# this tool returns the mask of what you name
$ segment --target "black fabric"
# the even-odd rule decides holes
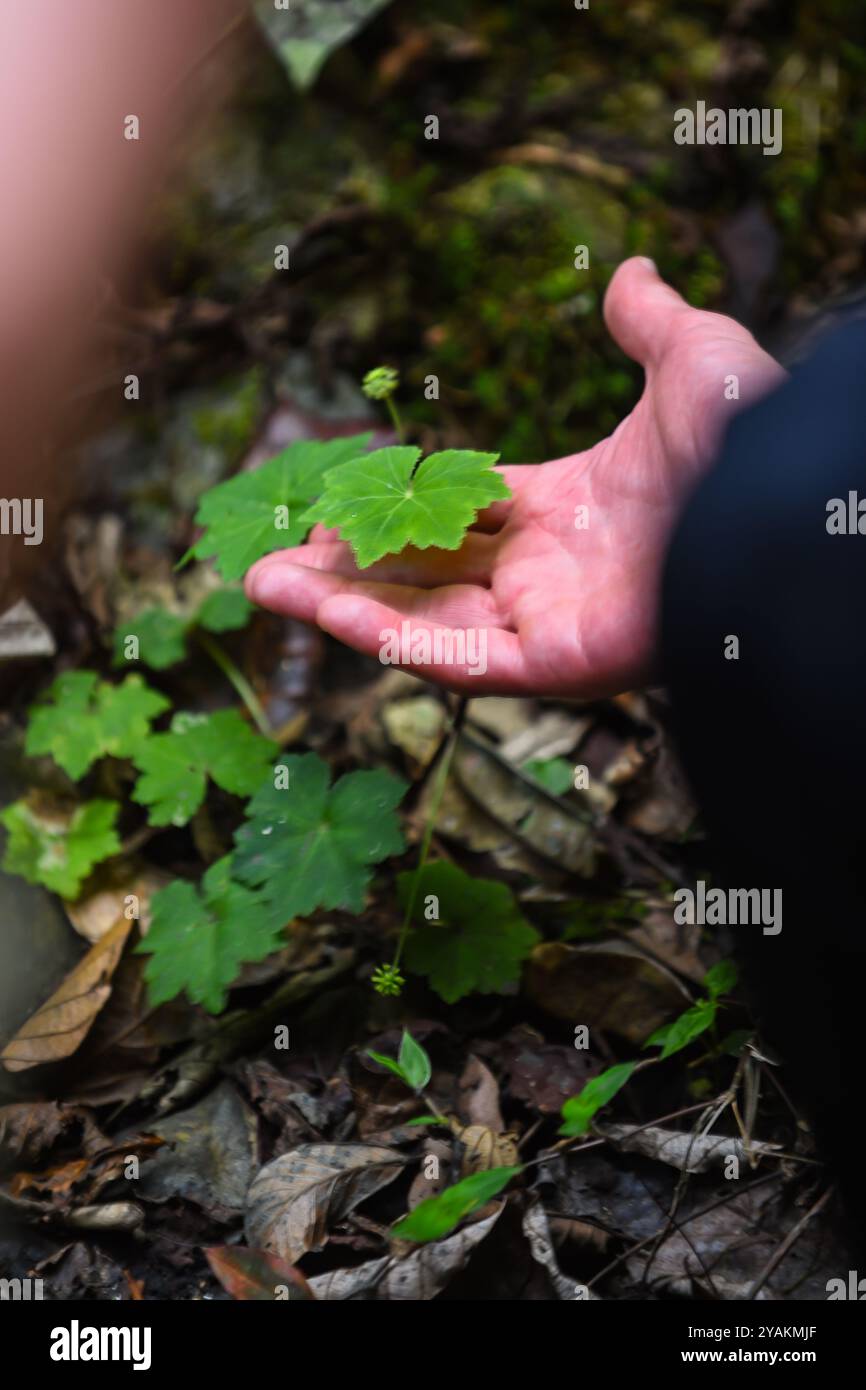
[[[783,928],[778,936],[763,935],[760,925],[738,925],[734,930],[766,1035],[786,1059],[785,1081],[804,1104],[839,1181],[855,1240],[866,1254],[866,1177],[861,1120],[866,1093],[866,534],[829,535],[827,503],[855,491],[866,500],[866,325],[858,322],[833,334],[781,389],[734,419],[717,465],[698,488],[684,512],[668,554],[662,594],[662,649],[676,739],[705,821],[721,886],[783,890]],[[739,637],[739,660],[725,659],[726,638]]]

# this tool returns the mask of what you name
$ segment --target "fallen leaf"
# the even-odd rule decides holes
[[[51,997],[25,1023],[0,1053],[0,1057],[7,1071],[15,1072],[68,1057],[76,1051],[111,993],[110,981],[119,961],[133,922],[121,917],[107,934],[87,952]]]
[[[266,1251],[234,1246],[206,1247],[204,1251],[212,1270],[226,1291],[237,1301],[308,1301],[316,1298],[302,1272],[275,1255]]]
[[[501,1204],[491,1215],[441,1240],[421,1246],[402,1258],[383,1257],[352,1268],[338,1270],[312,1278],[309,1283],[316,1297],[329,1301],[366,1300],[397,1301],[431,1300],[446,1287],[451,1278],[465,1267],[474,1251],[486,1238],[504,1210]]]
[[[162,1201],[177,1196],[196,1203],[210,1213],[221,1209],[233,1212],[242,1210],[257,1163],[257,1127],[255,1117],[231,1083],[224,1081],[197,1104],[172,1116],[151,1121],[147,1127],[164,1142],[155,1157],[143,1164],[136,1188],[138,1194],[152,1201]]]
[[[733,1157],[745,1167],[749,1165],[750,1155],[771,1155],[781,1149],[781,1144],[752,1142],[748,1145],[738,1136],[716,1135],[699,1135],[652,1126],[640,1127],[624,1124],[601,1126],[601,1133],[622,1151],[639,1153],[647,1157],[663,1162],[680,1171],[696,1173],[723,1166],[728,1159]]]
[[[454,1125],[455,1132],[463,1147],[461,1174],[465,1176],[472,1173],[516,1165],[519,1161],[518,1149],[513,1135],[496,1132],[484,1125],[471,1125],[464,1128]]]
[[[499,1102],[499,1086],[492,1072],[477,1056],[469,1055],[458,1084],[457,1111],[459,1117],[466,1125],[482,1125],[499,1133],[503,1131],[504,1125]]]
[[[627,943],[619,942],[576,946],[564,943],[546,942],[534,948],[526,968],[526,989],[531,1000],[548,1013],[573,1025],[578,1024],[616,1033],[634,1044],[643,1044],[654,1030],[692,1002],[686,990],[672,973]]]
[[[368,1197],[393,1180],[404,1166],[406,1160],[396,1150],[365,1144],[303,1144],[266,1165],[253,1181],[248,1194],[245,1230],[250,1245],[276,1254],[293,1265],[307,1251],[323,1248],[328,1225],[340,1220]]]
[[[572,1301],[575,1297],[575,1282],[562,1274],[557,1261],[546,1211],[537,1199],[530,1202],[523,1214],[522,1228],[529,1244],[533,1259],[545,1269],[558,1299],[564,1301]],[[598,1296],[589,1290],[589,1301],[598,1300]]]

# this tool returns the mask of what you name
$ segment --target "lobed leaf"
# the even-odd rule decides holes
[[[339,527],[342,537],[352,545],[359,567],[366,567],[384,555],[401,552],[408,544],[420,548],[457,549],[479,511],[495,500],[511,496],[501,475],[491,470],[499,455],[452,449],[431,454],[421,461],[421,451],[415,447],[389,446],[328,470],[321,497],[305,514],[306,520]]]

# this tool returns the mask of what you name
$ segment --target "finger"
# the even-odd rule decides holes
[[[248,576],[247,595],[266,609],[310,623],[316,622],[321,604],[335,596],[361,596],[392,607],[404,617],[414,616],[453,626],[502,625],[494,598],[489,589],[465,584],[446,585],[431,589],[347,577],[299,564],[283,564],[261,568],[255,576]]]
[[[333,527],[327,527],[318,522],[312,529],[307,537],[307,543],[315,543],[340,540],[340,535],[339,528]]]
[[[432,588],[447,584],[484,584],[489,582],[498,542],[494,536],[468,532],[459,551],[446,551],[433,548],[421,550],[409,547],[397,556],[387,556],[361,571],[358,567],[351,547],[342,540],[307,544],[293,549],[271,553],[260,560],[251,569],[248,576],[254,587],[258,571],[284,564],[302,565],[348,577],[369,579]]]
[[[609,332],[625,353],[645,367],[656,362],[664,351],[671,333],[682,323],[682,316],[695,313],[674,289],[661,279],[653,262],[646,257],[633,257],[619,265],[609,284],[604,301],[604,316]]]
[[[530,480],[538,465],[504,465],[495,469],[503,478],[511,490],[513,497],[495,502],[480,512],[469,530],[480,532],[494,533],[501,529],[508,517],[515,499]]]
[[[318,626],[357,650],[451,690],[466,694],[495,693],[504,695],[523,693],[527,685],[524,659],[517,635],[494,626],[475,624],[457,627],[416,617],[408,619],[404,612],[375,599],[354,592],[332,596],[320,604],[317,615]]]

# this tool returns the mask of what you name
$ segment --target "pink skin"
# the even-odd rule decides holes
[[[617,268],[603,306],[607,325],[618,346],[645,368],[645,387],[637,406],[609,437],[583,453],[537,465],[505,466],[501,470],[514,496],[484,511],[458,551],[408,550],[360,572],[337,533],[316,527],[306,545],[268,555],[251,568],[245,581],[248,597],[266,608],[314,624],[361,652],[378,657],[385,629],[446,627],[487,629],[487,671],[481,675],[456,665],[412,665],[408,670],[448,689],[470,694],[545,695],[597,698],[639,686],[653,676],[660,574],[670,533],[694,483],[711,465],[721,436],[734,412],[779,384],[786,374],[743,327],[727,317],[691,309],[644,258],[632,258]],[[725,378],[738,376],[740,400],[725,400]],[[575,528],[576,508],[589,508],[586,529]]]

